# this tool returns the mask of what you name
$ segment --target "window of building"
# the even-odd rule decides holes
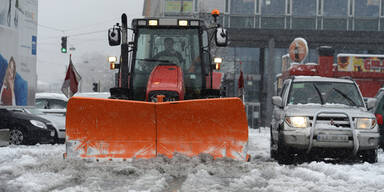
[[[199,3],[199,8],[200,12],[211,13],[211,12],[213,9],[217,9],[222,13],[224,13],[226,10],[226,1],[228,0],[200,0]]]
[[[348,14],[348,0],[323,0],[323,16],[347,16]]]
[[[384,0],[381,0],[381,16],[384,16]]]
[[[230,27],[237,28],[254,28],[254,17],[252,16],[253,17],[236,16],[231,16],[230,21]]]
[[[380,0],[357,0],[353,3],[355,3],[355,16],[358,17],[378,17],[379,15]]]
[[[348,13],[349,11],[349,16],[353,16],[353,6],[354,8],[353,4],[353,0],[350,0],[349,3],[349,9]]]
[[[284,15],[285,13],[285,8],[286,0],[261,0],[261,14],[267,16],[275,16]]]
[[[253,15],[255,12],[255,0],[231,0],[231,4],[230,6],[231,10],[231,14],[251,15]]]
[[[297,17],[299,18],[292,18],[292,29],[303,29],[312,30],[316,29],[316,19],[315,17],[311,18],[303,18]]]
[[[260,14],[260,0],[256,0],[255,5],[255,10],[256,14]]]
[[[302,16],[306,17],[311,16],[315,16],[316,14],[316,1],[300,0],[292,0],[292,12],[293,16]]]
[[[354,22],[354,30],[357,31],[378,31],[378,18],[356,18]]]
[[[323,18],[323,29],[326,30],[341,30],[346,31],[347,29],[347,18]]]
[[[284,16],[276,17],[269,16],[265,16],[261,18],[261,28],[272,29],[284,29],[285,25],[285,21]]]
[[[192,13],[193,11],[193,0],[165,0],[165,13]]]

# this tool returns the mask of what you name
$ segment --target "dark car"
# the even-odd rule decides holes
[[[10,144],[18,145],[22,144],[27,145],[32,145],[38,143],[45,144],[54,142],[55,130],[51,122],[45,119],[32,114],[28,114],[24,112],[17,112],[10,110],[6,108],[0,108],[0,129],[9,129],[9,140]]]
[[[380,89],[377,95],[376,96],[377,101],[375,106],[373,109],[373,111],[376,117],[378,125],[379,125],[379,129],[380,135],[379,143],[380,147],[384,149],[384,124],[383,120],[384,114],[384,91],[380,91],[382,89]]]

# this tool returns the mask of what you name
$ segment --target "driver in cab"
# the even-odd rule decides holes
[[[179,52],[174,49],[174,40],[171,38],[165,38],[164,41],[164,47],[165,49],[154,56],[154,59],[169,61],[170,63],[175,64],[181,66],[182,62],[183,64],[184,62],[182,55]]]

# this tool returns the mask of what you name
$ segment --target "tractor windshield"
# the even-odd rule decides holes
[[[186,90],[186,98],[190,97],[193,98],[192,94],[200,92],[202,85],[202,66],[200,60],[200,52],[199,29],[185,29],[155,28],[139,28],[137,33],[136,52],[134,64],[132,69],[133,81],[133,90],[136,98],[144,101],[145,95],[144,90],[145,90],[149,76],[153,69],[160,64],[175,64],[182,68]]]

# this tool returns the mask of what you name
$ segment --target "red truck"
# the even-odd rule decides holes
[[[282,65],[282,74],[277,78],[279,79],[278,87],[279,89],[283,79],[292,76],[311,76],[334,77],[334,78],[341,77],[349,77],[356,81],[362,93],[363,97],[374,97],[379,89],[384,86],[384,55],[364,54],[337,54],[337,63],[334,63],[334,51],[332,48],[324,46],[319,48],[319,53],[318,64],[312,63],[301,64],[300,62],[304,59],[307,52],[306,41],[302,38],[298,38],[294,41],[304,41],[305,43],[299,44],[292,43],[290,47],[290,54],[284,55]],[[298,63],[293,63],[292,61],[296,62]]]

